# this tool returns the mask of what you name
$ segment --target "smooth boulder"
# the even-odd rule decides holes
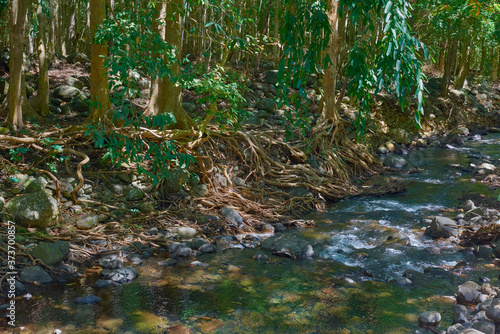
[[[311,245],[307,241],[299,239],[297,236],[290,234],[280,234],[271,237],[263,241],[261,245],[261,249],[275,253],[289,254],[293,257],[299,259],[303,259],[312,258],[315,253]]]
[[[435,239],[440,238],[447,238],[453,236],[457,236],[459,235],[457,223],[451,219],[446,217],[436,216],[433,220],[429,227],[425,231],[425,235],[431,237]]]
[[[16,197],[7,203],[5,209],[13,216],[16,223],[24,227],[30,227],[43,228],[52,226],[58,224],[60,221],[61,216],[59,206],[57,202],[54,198],[43,191],[40,191]]]

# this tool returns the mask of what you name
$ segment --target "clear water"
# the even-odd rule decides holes
[[[421,169],[421,173],[401,176],[408,184],[407,192],[389,196],[348,199],[331,205],[326,211],[312,214],[305,218],[316,220],[318,226],[313,229],[288,231],[312,242],[320,256],[313,260],[295,260],[271,257],[271,264],[251,260],[251,256],[260,251],[255,249],[237,249],[198,258],[211,266],[205,269],[194,268],[186,265],[165,268],[156,266],[157,258],[138,268],[141,276],[129,285],[96,290],[93,285],[98,276],[88,274],[69,283],[37,287],[31,300],[19,300],[17,318],[25,333],[51,333],[58,328],[64,333],[411,333],[418,328],[417,320],[420,313],[432,309],[440,311],[443,317],[443,326],[452,324],[450,299],[442,296],[453,295],[456,286],[452,279],[430,279],[422,285],[400,286],[389,281],[400,276],[405,270],[412,269],[420,272],[429,267],[452,268],[459,260],[470,259],[469,255],[450,241],[434,241],[423,236],[421,219],[437,215],[454,216],[456,212],[443,211],[460,205],[458,198],[465,192],[478,192],[497,197],[497,193],[490,191],[482,184],[470,180],[471,176],[461,170],[469,164],[469,156],[488,155],[495,159],[500,159],[499,136],[467,144],[465,149],[428,149],[409,153],[407,157],[412,165]],[[496,279],[497,273],[477,264],[472,271],[449,274],[458,279],[476,278],[480,275]],[[99,305],[76,306],[72,302],[75,298],[93,294],[103,298]]]

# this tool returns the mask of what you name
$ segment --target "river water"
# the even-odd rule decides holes
[[[311,241],[318,255],[313,260],[295,260],[270,256],[270,262],[251,260],[252,255],[262,252],[257,249],[234,249],[212,255],[204,255],[198,259],[209,264],[209,268],[197,268],[182,264],[175,267],[159,267],[155,258],[139,268],[140,277],[131,283],[116,287],[97,289],[92,286],[98,276],[86,275],[68,283],[37,287],[32,299],[18,301],[18,323],[26,326],[23,332],[50,333],[59,328],[63,333],[411,333],[418,329],[417,318],[425,310],[439,310],[443,317],[443,328],[451,324],[453,297],[457,284],[465,280],[488,276],[496,286],[498,272],[476,259],[470,251],[448,241],[436,241],[423,236],[423,219],[438,215],[453,217],[458,213],[447,210],[461,204],[458,198],[472,191],[496,198],[499,194],[472,180],[473,176],[465,171],[468,164],[482,161],[489,156],[493,162],[500,158],[500,136],[489,136],[482,140],[471,142],[460,148],[431,148],[409,152],[406,158],[412,167],[419,167],[420,173],[389,176],[401,178],[408,184],[406,192],[390,196],[347,199],[330,205],[325,211],[311,214],[304,218],[315,220],[317,227],[310,229],[285,231]],[[74,305],[73,300],[84,295],[97,295],[103,299],[98,305]],[[399,278],[408,270],[413,270],[413,285],[400,285],[393,280]],[[459,261],[467,261],[469,265],[455,267]]]

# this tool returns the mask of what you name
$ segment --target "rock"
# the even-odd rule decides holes
[[[242,224],[242,218],[237,211],[231,208],[230,208],[225,207],[221,209],[221,215],[225,217],[230,220],[230,221],[239,225]]]
[[[94,295],[89,295],[91,296],[87,296],[76,298],[73,302],[78,305],[85,305],[96,304],[100,302],[101,300],[102,299]]]
[[[263,233],[270,234],[274,234],[275,231],[274,226],[268,223],[262,225],[260,231]]]
[[[113,285],[113,282],[111,280],[107,280],[99,279],[95,282],[94,287],[99,288],[105,288]]]
[[[67,101],[71,101],[74,98],[81,94],[81,91],[77,88],[66,85],[62,85],[55,88],[53,95],[56,99],[57,98]]]
[[[196,236],[197,232],[194,228],[188,227],[174,227],[176,228],[172,229],[172,234],[182,239],[188,239],[193,238]]]
[[[460,334],[486,334],[482,332],[475,329],[469,328],[470,329],[466,329],[460,332]]]
[[[411,143],[413,138],[413,137],[410,133],[403,129],[399,128],[394,128],[389,131],[389,136],[397,143],[407,145]]]
[[[458,129],[458,133],[463,136],[468,136],[470,133],[469,129],[466,127],[459,127]]]
[[[5,207],[6,211],[12,215],[16,223],[24,227],[32,227],[43,228],[55,225],[59,223],[61,217],[58,203],[55,199],[43,191],[37,192],[16,197],[9,201]]]
[[[464,218],[466,220],[470,220],[477,217],[481,217],[485,215],[484,209],[477,207],[466,212]]]
[[[427,147],[428,145],[427,139],[423,138],[421,138],[416,141],[416,146],[419,147]]]
[[[1,195],[0,198],[0,211],[1,213],[3,209],[5,204],[5,200]]]
[[[464,202],[461,207],[463,209],[466,211],[469,211],[476,208],[475,204],[470,200],[468,200]],[[465,214],[464,217],[465,219]]]
[[[71,104],[72,109],[81,113],[88,113],[90,110],[91,100],[85,96],[86,95],[80,93],[72,99]]]
[[[32,283],[36,282],[44,284],[50,283],[53,281],[50,275],[42,268],[38,266],[33,266],[35,267],[26,267],[22,270],[20,275],[22,279],[28,282]]]
[[[91,62],[90,61],[86,54],[85,54],[81,52],[70,53],[66,58],[66,61],[70,64],[80,63],[84,64],[83,63]]]
[[[464,143],[463,139],[456,133],[449,133],[443,140],[443,144],[458,145],[463,145]]]
[[[207,243],[198,248],[198,251],[202,253],[203,254],[212,253],[216,253],[216,246],[212,244],[208,243]]]
[[[141,190],[136,188],[131,188],[126,197],[126,200],[129,201],[138,201],[143,199],[144,198],[144,194]]]
[[[468,281],[463,284],[458,286],[457,291],[457,303],[462,304],[475,304],[477,298],[481,292],[481,286],[478,284],[472,281]]]
[[[269,70],[265,72],[264,73],[264,82],[265,82],[272,85],[276,85],[278,81],[278,70]]]
[[[176,264],[177,262],[177,260],[173,259],[169,259],[165,261],[159,261],[158,264],[160,266],[172,266]]]
[[[312,247],[307,241],[300,239],[296,236],[291,234],[280,234],[271,237],[263,241],[261,245],[261,249],[272,252],[285,252],[290,254],[294,257],[298,259],[303,259],[312,258],[315,252]]]
[[[68,86],[74,87],[80,90],[84,88],[84,83],[77,78],[71,76],[67,78],[66,82]]]
[[[130,262],[131,263],[136,266],[140,266],[143,262],[143,261],[140,255],[136,254],[131,254],[127,256],[127,258]]]
[[[413,282],[409,279],[405,277],[401,277],[397,278],[395,282],[400,285],[407,286],[409,286],[413,284]]]
[[[486,309],[486,316],[494,322],[498,324],[500,324],[500,308],[496,308],[499,306],[494,306]]]
[[[439,312],[435,311],[427,311],[422,313],[419,317],[419,326],[426,328],[427,327],[435,327],[439,325],[441,321],[441,315]]]
[[[33,193],[39,191],[44,191],[46,186],[48,182],[45,179],[41,178],[36,179],[32,178],[29,178],[24,184],[25,189],[25,193]]]
[[[209,264],[199,261],[194,261],[190,263],[191,268],[192,267],[196,267],[205,268],[209,267]]]
[[[275,99],[269,98],[262,98],[257,101],[256,106],[258,109],[263,110],[267,112],[272,112],[276,111],[277,105]]]
[[[116,269],[107,274],[106,277],[114,283],[118,284],[122,284],[129,283],[135,279],[138,275],[138,273],[136,269],[132,267],[124,267],[126,268]]]
[[[189,257],[193,256],[193,251],[191,248],[184,246],[180,246],[175,253],[175,257]]]
[[[54,265],[60,262],[65,258],[65,254],[62,253],[59,246],[54,243],[43,242],[37,245],[32,251],[32,255],[37,258],[44,262],[45,264],[50,265]]]
[[[495,324],[489,321],[485,320],[480,320],[472,325],[472,329],[475,329],[483,333],[488,334],[496,334],[495,328]]]
[[[488,245],[480,245],[474,248],[474,253],[478,258],[487,259],[494,258],[494,250]]]
[[[242,179],[238,177],[236,177],[233,181],[233,182],[236,186],[245,187],[246,185],[245,181]]]
[[[204,197],[208,196],[209,192],[208,187],[206,184],[199,184],[201,185],[194,186],[192,190],[193,193],[195,197]]]
[[[144,214],[148,214],[154,212],[155,210],[155,204],[152,202],[143,202],[145,203],[141,203],[139,208],[140,212]]]
[[[403,158],[399,156],[395,155],[389,155],[384,159],[383,164],[385,166],[393,168],[402,168],[408,164],[408,162]]]
[[[388,154],[389,153],[389,149],[384,146],[380,146],[377,150],[377,154],[384,155]]]
[[[259,254],[255,254],[250,258],[257,261],[268,261],[269,259],[269,258],[266,254],[260,253]]]
[[[163,194],[167,194],[176,193],[180,191],[185,183],[189,174],[188,172],[184,170],[179,168],[175,168],[170,172],[168,177],[161,183],[160,188],[160,192]]]
[[[439,238],[447,238],[453,236],[458,236],[458,227],[457,223],[453,220],[449,218],[439,216],[435,216],[429,228],[425,229],[425,235],[436,239]]]
[[[99,222],[99,216],[98,216],[94,214],[89,214],[81,217],[77,220],[76,225],[77,228],[83,230],[88,230],[96,226]]]
[[[460,334],[463,330],[467,329],[461,324],[455,324],[447,328],[446,334]]]
[[[10,130],[9,129],[4,127],[0,127],[0,135],[6,135],[10,133]]]
[[[453,323],[467,323],[470,319],[469,313],[468,310],[464,305],[456,304],[453,309]]]
[[[195,103],[187,102],[183,102],[182,105],[185,111],[189,113],[191,113],[195,111],[196,109],[196,105]]]
[[[287,229],[282,223],[278,223],[274,225],[275,234],[276,233],[280,233],[286,231]]]

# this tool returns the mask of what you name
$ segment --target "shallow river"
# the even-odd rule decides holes
[[[483,184],[471,180],[472,176],[461,169],[485,155],[497,162],[500,157],[500,136],[490,136],[480,141],[468,143],[461,149],[428,149],[410,152],[406,157],[411,165],[420,169],[420,173],[400,176],[408,185],[406,192],[385,197],[348,199],[331,205],[323,212],[316,212],[304,218],[316,220],[317,228],[302,230],[291,230],[284,233],[294,233],[314,244],[317,255],[313,260],[295,260],[270,256],[270,263],[252,260],[251,256],[262,251],[254,249],[235,249],[212,255],[204,255],[198,259],[209,264],[209,268],[196,268],[187,266],[157,267],[158,259],[151,259],[139,268],[140,278],[123,286],[100,289],[93,288],[97,276],[89,275],[68,283],[39,287],[32,299],[18,302],[18,322],[26,326],[26,332],[52,333],[56,328],[65,333],[377,333],[410,333],[418,329],[417,318],[425,310],[437,310],[443,314],[442,328],[451,325],[453,295],[458,281],[488,277],[498,286],[498,272],[477,260],[471,252],[446,241],[434,241],[423,236],[422,228],[427,226],[421,219],[439,215],[454,217],[457,213],[444,210],[460,206],[459,197],[468,192],[478,192],[496,198],[498,193],[487,189]],[[85,295],[97,295],[103,299],[98,305],[75,305],[72,300]],[[414,284],[407,286],[397,284],[393,279],[400,278],[406,270],[418,271],[412,278]],[[469,266],[454,268],[459,261],[467,261]]]

